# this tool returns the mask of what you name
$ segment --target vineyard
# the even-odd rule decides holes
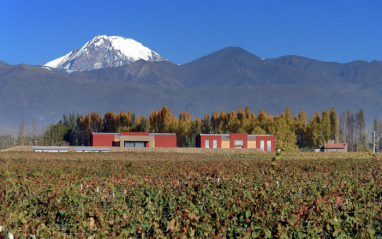
[[[382,201],[381,162],[377,156],[365,153],[284,153],[274,162],[275,155],[266,153],[246,154],[219,154],[119,152],[115,153],[56,153],[2,152],[0,156],[0,226],[18,238],[28,238],[32,234],[39,238],[350,238],[374,238],[382,235]]]

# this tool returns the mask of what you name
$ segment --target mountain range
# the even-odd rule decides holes
[[[166,104],[176,116],[183,110],[188,110],[193,117],[203,117],[205,113],[211,114],[215,111],[227,111],[248,106],[256,114],[262,109],[272,115],[284,112],[286,107],[290,108],[293,114],[298,114],[300,110],[305,110],[308,118],[317,111],[328,110],[334,105],[338,114],[349,109],[356,113],[360,108],[364,110],[367,123],[371,123],[373,119],[382,119],[382,113],[379,109],[382,102],[382,61],[369,62],[357,61],[346,63],[324,62],[299,56],[286,56],[270,59],[263,59],[238,47],[228,47],[180,66],[165,59],[158,54],[150,50],[134,59],[119,48],[114,46],[109,37],[101,35],[86,43],[87,47],[81,47],[62,57],[42,66],[20,65],[10,65],[0,61],[0,125],[18,125],[23,118],[27,122],[37,121],[39,125],[54,123],[61,119],[63,114],[74,113],[83,114],[96,111],[102,114],[110,110],[115,112],[130,110],[138,115],[147,115]],[[94,44],[101,50],[102,54],[95,49]],[[121,58],[117,57],[112,51],[119,53]],[[123,41],[127,38],[117,38]],[[150,55],[153,58],[143,58]]]

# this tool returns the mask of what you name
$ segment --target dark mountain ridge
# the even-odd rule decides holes
[[[370,63],[362,61],[356,61],[348,63],[324,62],[298,56],[287,56],[271,59],[262,59],[240,48],[225,48],[225,49],[183,65],[177,65],[168,61],[166,62],[149,62],[142,60],[124,65],[120,67],[113,67],[89,71],[72,73],[72,77],[88,80],[111,82],[122,82],[134,84],[162,84],[168,86],[200,87],[221,85],[230,86],[260,85],[269,84],[297,84],[306,83],[318,85],[329,82],[334,83],[353,83],[362,84],[378,77],[381,72],[382,63],[377,61]]]
[[[36,121],[40,124],[56,123],[63,115],[73,112],[83,114],[96,111],[102,114],[109,110],[117,111],[130,110],[138,115],[144,114],[148,116],[154,109],[158,109],[166,104],[176,116],[182,110],[187,110],[195,117],[203,117],[205,113],[211,114],[215,111],[236,111],[238,107],[248,106],[256,114],[262,109],[271,114],[279,114],[289,107],[295,115],[301,110],[305,110],[308,117],[316,111],[321,112],[334,106],[339,114],[349,108],[354,112],[363,109],[368,123],[375,119],[382,119],[382,112],[378,110],[382,100],[382,61],[369,62],[357,61],[346,63],[324,62],[303,57],[290,55],[272,59],[262,59],[238,47],[228,47],[183,65],[178,65],[168,61],[151,62],[140,60],[118,67],[111,67],[94,70],[64,74],[34,66],[0,64],[0,103],[0,125],[18,125],[22,118],[28,121]]]
[[[111,67],[94,70],[90,71],[76,72],[70,74],[71,78],[78,79],[84,81],[110,82],[119,83],[123,83],[135,85],[143,84],[152,85],[158,85],[180,87],[184,85],[177,79],[181,74],[182,67],[178,66],[171,62],[167,61],[150,62],[142,60],[139,60],[134,62],[125,64],[125,65],[118,67]]]
[[[271,59],[262,59],[238,47],[228,47],[219,51],[203,57],[183,65],[177,65],[168,61],[166,62],[149,62],[142,60],[124,65],[120,67],[99,69],[91,71],[72,73],[70,76],[83,80],[110,82],[117,82],[133,84],[142,84],[183,87],[189,88],[200,87],[233,86],[241,87],[276,84],[310,84],[318,87],[331,88],[336,88],[342,90],[355,87],[362,90],[363,86],[371,82],[378,83],[382,73],[382,62],[378,61],[374,61],[370,63],[363,61],[356,61],[348,63],[324,62],[303,57],[290,55]]]

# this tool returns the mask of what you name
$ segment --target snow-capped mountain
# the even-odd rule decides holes
[[[165,61],[167,60],[135,40],[118,36],[114,36],[98,35],[89,41],[80,48],[78,48],[61,57],[47,63],[42,66],[45,68],[51,68],[65,70],[68,72],[79,71],[85,71],[109,67],[116,67],[121,66],[127,63],[136,61],[142,59],[148,61]]]

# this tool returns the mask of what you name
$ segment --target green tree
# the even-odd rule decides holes
[[[288,124],[292,124],[291,123],[290,121],[294,118],[292,118],[290,109],[287,107],[286,109],[285,116]]]
[[[330,115],[328,111],[326,110],[324,110],[322,114],[321,128],[322,130],[322,141],[323,143],[327,143],[331,137],[331,130],[330,119]]]
[[[90,122],[90,126],[91,132],[102,132],[103,124],[103,120],[101,114],[97,113],[99,112],[94,112],[90,114],[91,119]]]
[[[321,134],[322,130],[321,129],[322,125],[321,124],[321,120],[319,112],[316,112],[315,115],[313,115],[310,117],[308,127],[307,125],[306,138],[305,137],[306,142],[305,145],[309,148],[318,148],[323,144]]]
[[[220,116],[218,112],[216,111],[215,110],[211,117],[211,129],[213,134],[215,134],[219,133],[220,129]]]
[[[68,128],[63,124],[61,120],[56,124],[51,124],[51,125],[47,127],[44,146],[45,145],[66,145],[69,144],[65,141],[64,140],[64,136],[66,135]]]
[[[330,111],[330,124],[331,128],[330,131],[331,133],[330,138],[336,143],[338,143],[339,137],[339,122],[337,114],[334,107],[332,107]]]
[[[207,134],[209,134],[211,131],[211,122],[208,114],[206,112],[204,119],[202,123],[202,133]]]
[[[297,143],[300,149],[301,148],[305,147],[305,146],[304,142],[306,141],[305,136],[306,136],[307,124],[306,115],[304,110],[301,110],[298,117],[296,132],[297,142]]]
[[[346,125],[347,121],[346,113],[344,112],[342,112],[339,117],[339,135],[338,140],[339,142],[348,143],[346,135],[347,135],[347,129]]]
[[[247,105],[244,109],[245,117],[246,118],[248,119],[249,118],[251,113],[249,108]]]
[[[348,144],[348,150],[351,152],[356,150],[355,141],[355,121],[353,113],[352,113],[349,108],[346,113],[346,140]]]
[[[24,120],[23,118],[20,124],[18,138],[17,143],[18,141],[18,145],[24,145],[25,143],[25,129]]]
[[[382,119],[378,121],[378,131],[377,136],[378,134],[377,138],[378,138],[377,144],[377,148],[379,149],[380,152],[382,149]]]
[[[250,134],[257,135],[265,135],[267,132],[262,128],[258,125],[256,125],[250,133]]]
[[[187,147],[190,143],[191,141],[190,140],[191,124],[190,117],[187,117],[186,112],[183,111],[180,113],[178,126],[177,131],[177,145],[180,147]]]
[[[236,120],[236,113],[234,111],[230,111],[226,116],[225,118],[226,132],[227,133],[234,133],[238,132],[238,128],[240,127],[240,120]]]
[[[227,130],[227,114],[223,111],[221,111],[219,121],[219,125],[218,127],[219,129],[218,133],[221,134],[226,133],[230,133]]]
[[[79,145],[78,142],[77,119],[75,114],[74,113],[70,113],[68,118],[65,114],[63,117],[63,123],[67,130],[66,134],[64,136],[64,140],[70,144],[71,146],[78,145]],[[102,121],[102,116],[101,118],[101,123]]]
[[[142,115],[140,119],[139,132],[149,132],[147,119],[146,119],[144,115]]]
[[[191,133],[190,137],[187,138],[187,142],[186,146],[189,147],[195,147],[196,145],[196,139],[197,135],[201,133],[202,128],[201,127],[202,123],[200,118],[197,118],[194,122],[191,127]]]
[[[285,149],[289,151],[294,151],[298,150],[298,148],[296,144],[297,142],[297,138],[294,132],[288,124],[287,119],[284,115],[284,117],[277,118],[273,120],[273,123],[275,128],[275,132],[274,134],[276,138],[276,148],[283,149]]]
[[[238,108],[237,113],[236,112],[237,119],[240,119],[238,120],[243,121],[246,117],[246,113],[241,110],[241,108]]]
[[[372,147],[374,147],[373,142],[374,132],[375,134],[375,142],[376,152],[378,148],[379,150],[379,125],[377,120],[375,119],[374,118],[373,127],[373,131],[371,135],[371,143]]]
[[[90,145],[90,140],[92,131],[90,125],[91,127],[91,115],[88,113],[86,116],[82,115],[79,119],[79,126],[81,141],[83,145],[88,146]]]
[[[357,114],[356,112],[355,121],[355,135],[356,151],[364,151],[367,146],[367,136],[365,126],[364,114],[362,108]]]

